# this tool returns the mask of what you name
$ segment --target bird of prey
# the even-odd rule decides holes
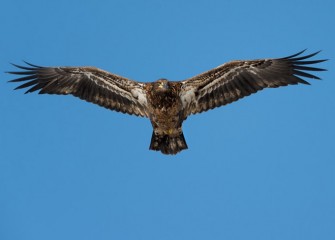
[[[162,152],[164,154],[176,154],[181,151],[188,148],[182,130],[182,123],[189,115],[199,113],[231,103],[265,88],[275,88],[283,86],[309,83],[301,78],[321,79],[305,71],[326,71],[313,65],[327,60],[309,60],[319,52],[307,55],[301,55],[304,51],[282,58],[231,61],[198,75],[182,81],[171,81],[162,78],[154,82],[139,82],[93,67],[42,67],[25,62],[26,66],[13,65],[21,70],[7,73],[21,75],[21,77],[10,81],[24,83],[14,89],[28,88],[27,93],[37,91],[41,94],[54,94],[65,95],[70,94],[86,101],[94,103],[111,110],[143,117],[149,118],[153,127],[153,131],[149,149]]]

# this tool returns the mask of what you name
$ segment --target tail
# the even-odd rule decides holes
[[[160,151],[164,154],[176,154],[181,151],[188,148],[183,134],[182,132],[179,136],[173,137],[172,137],[168,135],[157,135],[153,132],[149,149],[151,150]]]

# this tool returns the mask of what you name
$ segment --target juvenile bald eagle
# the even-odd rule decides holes
[[[229,62],[194,77],[181,81],[169,81],[165,79],[160,79],[155,82],[137,82],[102,70],[94,67],[41,67],[29,63],[25,66],[13,65],[22,70],[8,72],[23,76],[9,82],[25,82],[14,89],[29,88],[26,93],[37,91],[41,94],[57,94],[64,95],[71,94],[82,99],[112,110],[149,118],[153,127],[152,139],[149,148],[167,154],[176,154],[181,151],[188,148],[182,132],[182,123],[189,115],[203,112],[235,101],[265,88],[273,88],[301,83],[310,84],[300,77],[319,79],[318,77],[308,73],[305,71],[324,71],[324,69],[309,66],[326,60],[305,60],[318,54],[318,52],[308,55],[300,56],[304,51],[284,58],[234,61]]]

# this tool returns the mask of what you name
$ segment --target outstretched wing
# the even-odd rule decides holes
[[[198,113],[236,101],[242,98],[265,88],[273,88],[301,83],[306,84],[310,83],[300,78],[303,77],[315,79],[319,79],[318,77],[308,73],[305,71],[326,71],[323,69],[309,66],[326,60],[305,60],[318,54],[319,52],[304,56],[298,56],[305,51],[300,52],[287,57],[274,59],[264,59],[244,61],[234,61],[226,63],[216,68],[186,80],[182,81],[182,88],[180,93],[185,111],[185,119],[188,115]]]
[[[71,94],[82,99],[99,105],[109,109],[139,116],[148,116],[147,107],[146,94],[144,88],[145,84],[129,80],[129,79],[92,67],[43,67],[34,65],[27,63],[28,66],[13,65],[22,70],[20,71],[13,71],[8,73],[19,75],[23,75],[23,77],[9,81],[12,82],[23,82],[25,83],[14,89],[29,88],[26,93],[34,92],[39,90],[39,94],[57,94],[64,95]]]

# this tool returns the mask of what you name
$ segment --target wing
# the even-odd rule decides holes
[[[300,56],[304,51],[298,53],[287,57],[274,59],[264,59],[244,61],[235,61],[229,62],[192,78],[182,81],[181,97],[183,102],[183,106],[185,110],[185,118],[189,115],[198,113],[236,101],[242,98],[265,88],[274,88],[282,86],[292,85],[300,83],[305,84],[310,84],[300,77],[319,79],[318,77],[308,73],[305,71],[326,71],[323,69],[309,66],[326,60],[305,60],[318,54],[319,52],[304,56]]]
[[[139,116],[148,116],[146,108],[147,104],[146,95],[144,88],[145,84],[129,80],[129,79],[92,67],[41,67],[27,63],[28,66],[13,65],[22,70],[20,71],[13,71],[8,73],[24,76],[8,82],[23,82],[25,83],[14,89],[30,88],[25,93],[35,92],[39,90],[39,94],[54,94],[65,95],[70,94],[85,100],[109,109]]]

